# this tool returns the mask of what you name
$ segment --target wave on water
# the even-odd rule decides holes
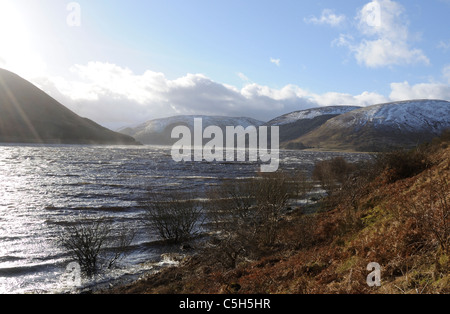
[[[99,219],[131,225],[137,236],[128,249],[130,255],[116,269],[84,284],[83,289],[98,284],[109,285],[112,281],[136,279],[148,272],[177,263],[169,253],[179,253],[179,248],[161,244],[154,233],[150,232],[142,221],[143,209],[140,202],[150,190],[160,193],[169,193],[173,191],[200,192],[225,180],[245,179],[254,176],[259,169],[259,165],[251,163],[174,163],[167,147],[114,147],[45,145],[37,146],[5,145],[0,148],[0,293],[56,292],[67,291],[63,278],[68,264],[72,262],[56,244],[56,239],[62,228],[80,223],[82,218]],[[311,170],[315,159],[331,157],[325,153],[314,153],[287,151],[282,153],[281,165],[286,169],[300,169]],[[348,158],[363,158],[357,155]]]

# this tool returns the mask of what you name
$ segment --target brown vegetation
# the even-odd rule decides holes
[[[227,181],[210,191],[209,195],[210,201],[208,208],[209,217],[211,222],[210,230],[214,232],[212,239],[207,247],[203,250],[203,254],[208,256],[226,268],[235,268],[240,261],[248,259],[254,259],[264,255],[273,248],[278,239],[281,229],[281,223],[288,207],[288,202],[293,196],[305,193],[307,186],[303,181],[307,180],[300,174],[273,173],[275,174],[261,174],[257,177],[236,182]]]
[[[222,245],[211,247],[207,254],[199,254],[184,261],[179,267],[167,269],[127,287],[116,288],[108,293],[276,293],[280,294],[357,293],[450,293],[450,215],[449,211],[450,197],[450,152],[448,137],[444,136],[419,150],[387,154],[365,165],[350,165],[340,159],[319,165],[332,176],[329,196],[325,200],[328,205],[314,214],[307,214],[302,209],[276,216],[276,236],[265,238],[271,241],[252,242],[260,244],[258,254],[249,254],[245,246],[236,246],[237,233],[244,230],[243,238],[256,233],[257,228],[253,220],[239,219],[233,220],[234,229],[222,228],[231,236],[222,238]],[[230,185],[221,191],[229,196],[226,200],[236,202],[236,213],[228,212],[232,217],[248,213],[258,202],[284,204],[281,175],[271,181],[278,196],[262,200],[242,196],[254,188],[270,196],[264,189],[264,181],[258,186],[245,185],[238,189]],[[368,275],[367,264],[375,262],[381,265],[382,287],[369,287],[365,281]],[[333,162],[345,171],[327,168]],[[230,251],[232,263],[225,262]],[[238,249],[234,254],[231,249]]]

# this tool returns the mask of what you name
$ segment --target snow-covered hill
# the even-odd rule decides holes
[[[287,114],[276,118],[267,123],[269,125],[275,125],[279,126],[294,123],[300,120],[309,119],[313,119],[321,116],[330,115],[337,116],[360,108],[362,107],[350,106],[330,106],[328,107],[321,107],[298,111]]]
[[[201,118],[203,123],[203,128],[210,126],[218,126],[224,130],[228,126],[241,126],[245,128],[249,126],[253,126],[257,127],[263,125],[264,122],[250,118],[244,117],[209,116],[195,115],[184,115],[160,119],[157,119],[149,121],[134,127],[123,128],[117,131],[124,134],[129,135],[140,141],[141,143],[151,145],[151,144],[158,145],[172,145],[174,141],[171,137],[171,133],[174,127],[178,125],[184,125],[188,127],[193,131],[195,118]]]
[[[344,127],[352,127],[357,128],[370,125],[376,128],[395,128],[402,131],[423,131],[432,132],[437,134],[450,127],[450,102],[439,100],[415,100],[411,101],[406,101],[381,104],[359,109],[333,119],[329,121],[329,126]]]
[[[450,128],[450,102],[442,100],[411,100],[409,101],[395,102],[376,105],[359,109],[340,115],[329,120],[319,128],[292,141],[310,147],[336,149],[344,149],[370,151],[376,151],[390,149],[396,147],[413,147],[423,142],[428,141],[439,135],[445,130]]]
[[[348,106],[331,106],[327,107],[319,107],[293,112],[276,118],[265,124],[269,126],[280,126],[280,142],[285,143],[291,141],[304,135],[320,127],[330,119],[353,110],[359,109],[362,107]],[[303,146],[294,145],[290,145],[289,148],[295,147],[296,148],[303,148]]]

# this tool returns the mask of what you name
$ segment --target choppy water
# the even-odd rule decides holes
[[[63,226],[75,222],[86,215],[93,219],[105,217],[116,222],[124,222],[138,232],[130,248],[131,254],[123,261],[122,268],[104,277],[105,282],[111,279],[137,276],[153,268],[161,258],[161,254],[172,249],[153,244],[156,239],[146,232],[141,220],[143,212],[138,203],[150,186],[155,191],[188,190],[201,191],[225,178],[252,177],[259,169],[259,165],[251,163],[177,163],[172,160],[168,147],[120,147],[36,145],[2,145],[0,149],[0,293],[27,293],[32,292],[55,293],[65,292],[68,288],[63,278],[67,265],[71,262],[55,243],[56,238]],[[349,159],[359,159],[362,155],[286,151],[281,154],[281,169],[311,169],[315,161],[338,155],[344,155]]]

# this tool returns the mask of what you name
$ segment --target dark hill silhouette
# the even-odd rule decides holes
[[[17,75],[6,70],[0,69],[0,142],[7,143],[34,143],[57,144],[85,144],[108,145],[133,145],[140,144],[132,137],[114,132],[88,119],[80,117],[35,86]]]

